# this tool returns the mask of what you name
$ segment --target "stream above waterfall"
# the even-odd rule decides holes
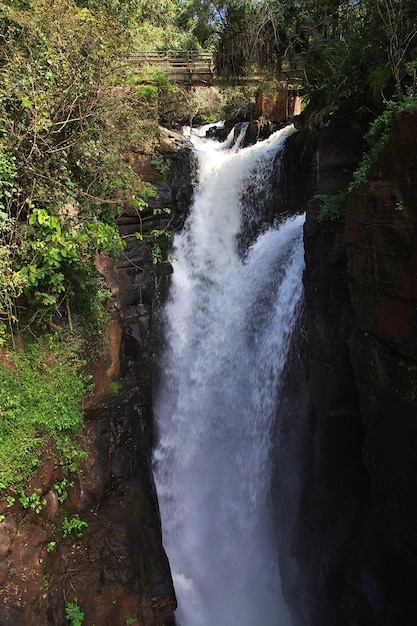
[[[160,506],[164,544],[171,566],[178,603],[176,618],[179,626],[291,626],[291,621],[281,590],[279,559],[270,493],[273,454],[280,454],[271,443],[281,379],[301,301],[304,254],[302,236],[304,215],[283,219],[267,227],[251,209],[250,199],[252,192],[259,198],[268,195],[272,169],[283,151],[286,138],[295,130],[290,125],[264,141],[243,149],[230,137],[222,144],[196,136],[194,149],[198,163],[193,203],[183,230],[174,237],[172,254],[175,259],[170,291],[163,315],[165,346],[160,358],[160,379],[154,403],[158,432],[158,444],[154,452],[154,470]],[[258,236],[247,245],[242,235],[249,223],[257,223]]]

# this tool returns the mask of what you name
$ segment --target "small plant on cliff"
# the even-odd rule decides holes
[[[172,232],[168,228],[164,220],[172,211],[168,208],[154,208],[150,214],[148,203],[144,200],[133,197],[131,203],[134,208],[139,219],[139,231],[135,233],[135,237],[142,241],[147,241],[151,246],[153,261],[154,264],[160,263],[164,257],[163,252],[166,250],[168,243],[172,236]],[[159,227],[149,229],[147,222],[154,226],[156,217],[159,217]]]
[[[50,541],[47,546],[47,551],[48,553],[52,553],[54,550],[56,546],[57,541]]]
[[[170,167],[170,160],[162,155],[162,154],[158,152],[153,152],[151,159],[151,163],[158,171],[161,174],[162,180],[166,181]]]
[[[74,598],[74,602],[69,602],[66,606],[66,618],[69,626],[81,626],[84,620],[84,614],[77,603],[77,598]]]
[[[88,527],[88,522],[82,521],[79,517],[77,513],[70,520],[66,517],[64,518],[62,526],[62,530],[63,538],[65,538],[70,535],[74,535],[78,538],[81,538],[83,533],[83,529]]]
[[[120,392],[121,386],[119,382],[117,381],[111,381],[108,385],[106,391],[107,394],[111,396],[115,396],[119,394]]]
[[[58,481],[53,484],[54,488],[58,496],[58,500],[61,504],[65,501],[68,496],[67,488],[69,487],[73,487],[74,486],[74,482],[73,481],[69,481],[67,477],[65,477],[60,481]]]
[[[313,197],[321,202],[319,211],[317,215],[317,220],[321,222],[327,220],[334,220],[338,219],[344,215],[346,209],[347,191],[348,190],[344,189],[334,194],[318,194]]]
[[[47,504],[46,500],[41,498],[42,493],[41,489],[37,489],[28,496],[22,490],[19,500],[20,504],[26,509],[31,509],[37,514],[39,514],[44,506]]]

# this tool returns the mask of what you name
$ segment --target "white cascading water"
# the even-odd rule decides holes
[[[169,300],[165,308],[166,342],[159,390],[154,404],[159,432],[159,442],[154,454],[154,468],[161,513],[164,543],[170,562],[178,601],[177,622],[180,626],[289,626],[291,622],[281,591],[277,550],[269,503],[271,475],[271,432],[274,421],[280,382],[301,297],[304,260],[302,237],[303,215],[288,219],[278,226],[264,231],[245,253],[238,249],[237,238],[242,227],[241,196],[247,185],[268,185],[273,160],[294,128],[288,126],[265,141],[244,149],[230,149],[230,139],[223,144],[196,137],[195,148],[198,158],[198,183],[189,217],[182,232],[175,236],[173,254],[175,261]]]

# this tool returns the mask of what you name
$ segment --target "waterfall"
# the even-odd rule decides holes
[[[291,621],[281,593],[277,548],[270,503],[272,452],[271,438],[282,373],[301,297],[304,260],[302,237],[303,216],[292,217],[273,227],[263,228],[255,241],[245,250],[239,242],[239,235],[244,226],[243,197],[250,197],[250,189],[267,190],[272,166],[293,128],[288,126],[265,141],[244,149],[230,149],[231,139],[222,144],[195,137],[195,149],[198,159],[198,180],[190,213],[183,231],[175,236],[173,254],[175,258],[170,294],[164,313],[166,344],[159,388],[154,405],[160,440],[154,454],[154,468],[161,513],[164,543],[171,565],[178,602],[177,623],[181,626],[289,626]]]

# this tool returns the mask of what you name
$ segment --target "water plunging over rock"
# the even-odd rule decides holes
[[[199,180],[190,214],[184,229],[175,239],[173,253],[176,259],[169,300],[165,309],[166,343],[161,380],[155,403],[155,413],[159,430],[159,443],[154,456],[156,477],[165,543],[172,569],[179,604],[178,621],[181,626],[288,626],[291,622],[281,593],[278,558],[269,499],[272,461],[272,432],[280,383],[302,294],[303,251],[302,236],[303,216],[296,216],[262,232],[250,246],[239,234],[253,222],[259,226],[259,217],[252,215],[242,201],[252,189],[259,195],[268,195],[271,169],[293,127],[286,127],[263,142],[239,151],[197,139],[196,148],[199,159]]]

